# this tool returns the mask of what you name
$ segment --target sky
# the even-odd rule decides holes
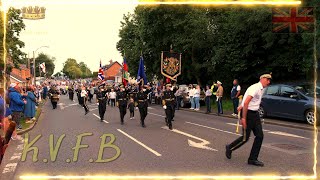
[[[63,63],[69,58],[75,58],[78,63],[82,61],[89,67],[91,71],[98,71],[100,60],[102,61],[102,65],[108,64],[111,59],[122,63],[123,59],[117,50],[116,45],[119,40],[119,31],[121,27],[121,22],[124,14],[133,13],[135,6],[134,4],[112,4],[110,0],[81,1],[67,0],[60,1],[54,0],[44,0],[38,1],[36,0],[29,3],[36,5],[44,6],[46,9],[45,19],[37,20],[24,20],[26,27],[20,35],[21,40],[25,43],[25,47],[21,50],[28,54],[31,59],[33,55],[33,51],[36,51],[36,56],[40,53],[44,53],[56,58],[55,65],[55,73],[61,71],[63,67]]]

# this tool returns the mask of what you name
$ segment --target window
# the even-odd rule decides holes
[[[279,86],[271,86],[267,88],[266,94],[269,95],[277,96],[278,94],[278,92]]]
[[[282,87],[281,88],[281,96],[284,97],[290,98],[291,95],[297,95],[297,94],[293,88],[284,86]]]

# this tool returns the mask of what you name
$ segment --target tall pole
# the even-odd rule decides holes
[[[35,66],[36,68],[35,63],[35,53],[40,49],[44,47],[49,48],[49,46],[42,46],[40,47],[34,51],[33,52],[33,66],[34,80],[33,79],[34,86],[36,83],[36,79]]]
[[[33,76],[34,80],[33,78],[34,82],[33,80],[33,85],[37,84],[36,83],[36,76],[35,71],[36,73],[35,68],[35,51],[33,51]]]
[[[39,81],[41,84],[41,71],[40,62],[39,65]]]

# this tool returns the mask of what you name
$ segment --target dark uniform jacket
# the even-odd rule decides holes
[[[171,107],[175,105],[175,97],[173,91],[167,91],[167,90],[163,92],[164,94],[162,98],[163,105],[170,106],[171,106]]]
[[[117,92],[117,94],[116,99],[119,104],[119,106],[127,106],[127,95],[125,91],[121,92]]]
[[[57,88],[54,88],[49,90],[50,97],[52,102],[58,102],[59,100],[59,94],[60,94],[58,90],[55,89]]]
[[[97,92],[96,97],[99,103],[100,102],[108,100],[107,99],[107,95],[105,94],[108,92],[104,91],[100,92],[101,91]]]
[[[148,107],[147,96],[147,92],[145,92],[141,91],[137,93],[138,107],[140,108],[144,107]]]

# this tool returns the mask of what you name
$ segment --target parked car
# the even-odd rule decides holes
[[[179,103],[180,107],[184,107],[183,108],[188,106],[192,103],[190,103],[190,99],[188,93],[188,85],[179,85],[179,89],[182,90],[182,97]],[[199,89],[201,89],[200,94],[200,105],[205,104],[205,94],[202,88]],[[196,85],[197,84],[194,84],[194,88]]]
[[[276,85],[271,85],[266,88],[263,96],[259,111],[261,117],[268,117],[266,116],[274,117],[278,117],[298,120],[305,121],[310,124],[313,125],[315,121],[314,108],[315,107],[314,100],[314,92],[318,95],[320,92],[320,88],[318,85],[315,91],[313,85],[309,84],[293,85],[278,84]],[[319,99],[316,99],[317,103],[317,113],[320,109]],[[317,125],[320,125],[319,121],[317,121]]]

